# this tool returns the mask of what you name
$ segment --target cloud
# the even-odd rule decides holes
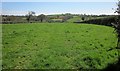
[[[118,2],[118,0],[2,0],[2,2]]]
[[[13,11],[3,10],[2,13],[2,15],[25,15],[29,12],[25,11]]]
[[[115,13],[111,11],[112,12],[110,12],[106,10],[107,11],[103,10],[99,11],[101,10],[93,11],[83,10],[85,11],[76,12],[78,11],[68,12],[35,12],[37,16],[38,15],[43,14],[47,15],[54,14],[63,14],[67,13],[78,14],[83,14],[92,15],[90,14],[97,15],[105,14],[108,15],[115,15]],[[3,10],[2,13],[2,15],[25,15],[29,12],[27,11],[13,11]]]

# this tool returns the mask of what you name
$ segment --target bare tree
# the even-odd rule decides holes
[[[34,13],[36,12],[30,11],[29,11],[27,15],[27,19],[26,19],[29,23],[31,18],[31,17],[36,14]]]

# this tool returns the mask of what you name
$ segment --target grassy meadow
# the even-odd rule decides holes
[[[108,64],[113,63],[117,61],[118,53],[116,49],[115,49],[117,42],[117,38],[115,34],[114,32],[113,34],[114,28],[110,27],[97,25],[87,24],[81,23],[83,24],[63,23],[37,23],[35,24],[3,24],[2,27],[2,40],[3,46],[2,50],[3,62],[2,60],[3,65],[3,69],[101,69],[105,68]]]

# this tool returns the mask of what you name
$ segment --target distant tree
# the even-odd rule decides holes
[[[69,13],[67,13],[64,15],[68,18],[66,19],[70,19],[73,18],[73,15]]]
[[[35,12],[31,11],[30,10],[26,16],[28,18],[26,19],[29,23],[30,22],[30,18],[31,19],[34,14],[35,16]]]
[[[46,16],[43,14],[40,15],[36,18],[41,21],[42,23],[44,19],[45,21]]]
[[[57,15],[57,20],[59,17],[59,15]]]
[[[82,14],[81,17],[82,21],[85,21],[87,16],[86,14]]]
[[[80,18],[84,21],[85,19],[85,17]]]
[[[62,18],[62,22],[65,22],[69,19],[73,18],[73,15],[69,13],[63,14],[64,17]]]
[[[67,20],[67,16],[65,16],[62,18],[62,22],[66,22]]]
[[[2,21],[5,23],[10,24],[15,23],[15,21],[16,17],[12,15],[8,16],[6,16],[2,18]]]
[[[12,15],[8,18],[10,18],[11,23],[15,23],[16,17],[17,16]]]

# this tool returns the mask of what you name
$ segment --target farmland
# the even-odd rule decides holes
[[[104,26],[90,24],[86,24],[82,23],[83,24],[63,23],[36,23],[33,24],[3,24],[2,27],[2,40],[3,46],[2,51],[3,61],[2,63],[3,69],[102,69],[106,67],[109,63],[113,63],[117,61],[118,53],[116,49],[115,48],[117,44],[117,38],[115,33],[113,33],[114,29],[115,28]]]

